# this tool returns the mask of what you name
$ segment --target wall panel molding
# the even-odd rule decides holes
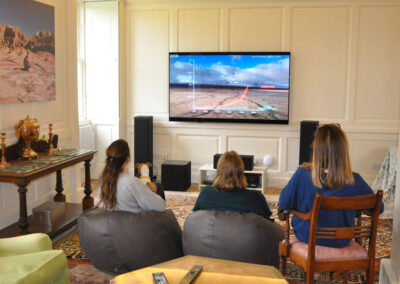
[[[235,8],[229,9],[229,51],[260,51],[265,50],[278,51],[282,49],[283,11],[283,7],[256,7],[252,8]]]
[[[346,120],[348,89],[348,72],[349,36],[351,8],[347,6],[336,6],[320,7],[291,7],[291,20],[290,49],[295,50],[297,55],[293,56],[291,88],[291,103],[295,106],[291,114],[295,120],[322,118],[329,120]]]
[[[280,137],[276,137],[266,136],[265,137],[251,136],[245,135],[247,136],[227,136],[227,146],[225,151],[233,150],[243,155],[254,155],[260,165],[262,165],[262,158],[266,155],[271,155],[274,159],[275,162],[269,170],[271,172],[280,172],[281,166],[281,150],[280,152],[282,142]]]
[[[178,42],[177,49],[180,51],[213,51],[211,50],[221,51],[222,47],[222,23],[223,11],[219,8],[203,8],[199,9],[181,8],[178,11],[178,25],[177,29],[178,37]]]
[[[160,89],[158,93],[152,95],[152,109],[139,103],[127,105],[127,118],[124,122],[128,140],[133,141],[132,120],[133,115],[154,115],[154,133],[157,145],[154,151],[155,161],[161,164],[160,155],[168,151],[168,158],[192,158],[192,179],[194,183],[198,177],[198,168],[203,162],[212,163],[212,151],[223,152],[234,146],[240,150],[252,147],[258,161],[262,158],[264,145],[261,141],[265,141],[265,153],[276,153],[276,165],[268,173],[268,186],[284,186],[298,166],[299,140],[299,125],[301,120],[317,120],[321,123],[339,122],[348,136],[352,154],[353,165],[369,183],[373,183],[375,167],[383,161],[385,147],[397,142],[400,104],[400,69],[394,62],[400,62],[396,37],[400,16],[397,18],[398,1],[386,0],[379,1],[371,0],[334,1],[330,0],[314,1],[287,0],[283,1],[213,1],[166,2],[161,0],[146,4],[127,0],[127,16],[133,11],[168,11],[170,19],[168,30],[153,32],[154,37],[167,36],[173,43],[159,47],[164,54],[173,51],[248,51],[259,49],[266,51],[290,51],[292,55],[291,70],[290,125],[271,125],[216,123],[168,122],[168,89]],[[390,62],[385,56],[384,65],[391,73],[373,71],[374,61],[368,58],[378,50],[387,50],[394,54]],[[191,148],[179,148],[180,143],[186,146],[192,141],[203,141],[213,140],[211,147],[201,146],[204,157],[193,153]],[[381,82],[390,81],[391,88],[382,97],[369,85],[375,78]],[[131,100],[135,101],[145,90],[128,91]],[[167,73],[168,64],[161,60],[157,68]],[[127,45],[127,57],[135,55],[134,46]],[[167,82],[163,76],[154,79],[167,88]],[[376,35],[383,39],[370,44],[370,37]],[[393,9],[386,20],[379,11],[388,11]],[[134,61],[129,58],[128,68],[137,68]],[[169,150],[161,144],[163,140],[169,141]],[[360,99],[367,98],[371,94],[373,98],[360,103]],[[127,42],[134,43],[127,32]],[[127,31],[132,29],[132,24],[128,23]],[[386,101],[377,103],[381,98]],[[373,14],[369,21],[369,13]]]
[[[400,79],[398,75],[400,71],[400,56],[398,52],[400,46],[400,5],[389,6],[383,5],[376,6],[360,5],[359,10],[359,30],[358,39],[359,45],[357,65],[356,90],[355,97],[356,101],[355,110],[355,120],[362,121],[379,121],[383,123],[397,122],[399,118],[400,90]]]

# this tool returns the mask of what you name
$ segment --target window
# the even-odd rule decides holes
[[[79,121],[91,121],[95,124],[111,124],[118,120],[119,116],[119,76],[118,53],[118,1],[89,1],[87,0],[78,2],[78,83],[79,117]]]

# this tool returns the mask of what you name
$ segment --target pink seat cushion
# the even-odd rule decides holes
[[[336,248],[316,245],[315,250],[315,261],[330,260],[337,260],[341,259],[344,260],[353,259],[368,258],[367,251],[359,244],[353,240],[352,240],[348,246],[341,248]],[[291,249],[298,254],[307,259],[308,253],[308,244],[300,241],[296,237],[292,236],[290,238]]]

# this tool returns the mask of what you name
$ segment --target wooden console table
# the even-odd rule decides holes
[[[96,151],[76,149],[67,149],[56,152],[52,155],[44,154],[40,155],[38,159],[30,160],[19,160],[10,162],[10,166],[0,170],[0,182],[5,182],[17,184],[20,203],[20,217],[18,221],[18,224],[21,234],[27,234],[29,225],[28,221],[26,197],[27,187],[31,181],[50,174],[56,172],[56,187],[55,189],[57,193],[54,197],[54,201],[59,202],[65,202],[66,198],[64,194],[63,195],[62,176],[61,170],[84,161],[85,171],[85,196],[82,201],[83,209],[88,209],[94,206],[94,199],[90,195],[92,191],[90,181],[90,162],[93,158]]]

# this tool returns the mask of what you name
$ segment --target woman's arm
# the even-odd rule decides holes
[[[355,174],[355,182],[357,183],[359,190],[359,195],[365,195],[374,194],[373,190],[370,187],[359,174]],[[380,211],[380,215],[384,210],[384,204],[382,200]]]
[[[205,209],[203,207],[203,203],[206,197],[205,197],[207,194],[207,187],[206,187],[202,189],[197,199],[193,209],[191,210],[194,211]]]
[[[273,218],[270,218],[272,214],[272,213],[269,207],[265,196],[259,191],[254,191],[257,193],[257,197],[259,201],[259,203],[258,201],[261,211],[262,212],[257,212],[255,213],[260,214],[262,215],[268,219],[273,220]]]
[[[298,168],[286,186],[285,186],[280,195],[279,202],[279,207],[283,209],[296,209],[296,202],[297,186],[298,178],[300,174],[300,168]]]
[[[134,189],[134,197],[136,200],[138,204],[144,211],[148,211],[152,210],[162,212],[166,210],[166,205],[164,200],[159,196],[151,191],[148,186],[145,185],[140,182],[135,182]]]

